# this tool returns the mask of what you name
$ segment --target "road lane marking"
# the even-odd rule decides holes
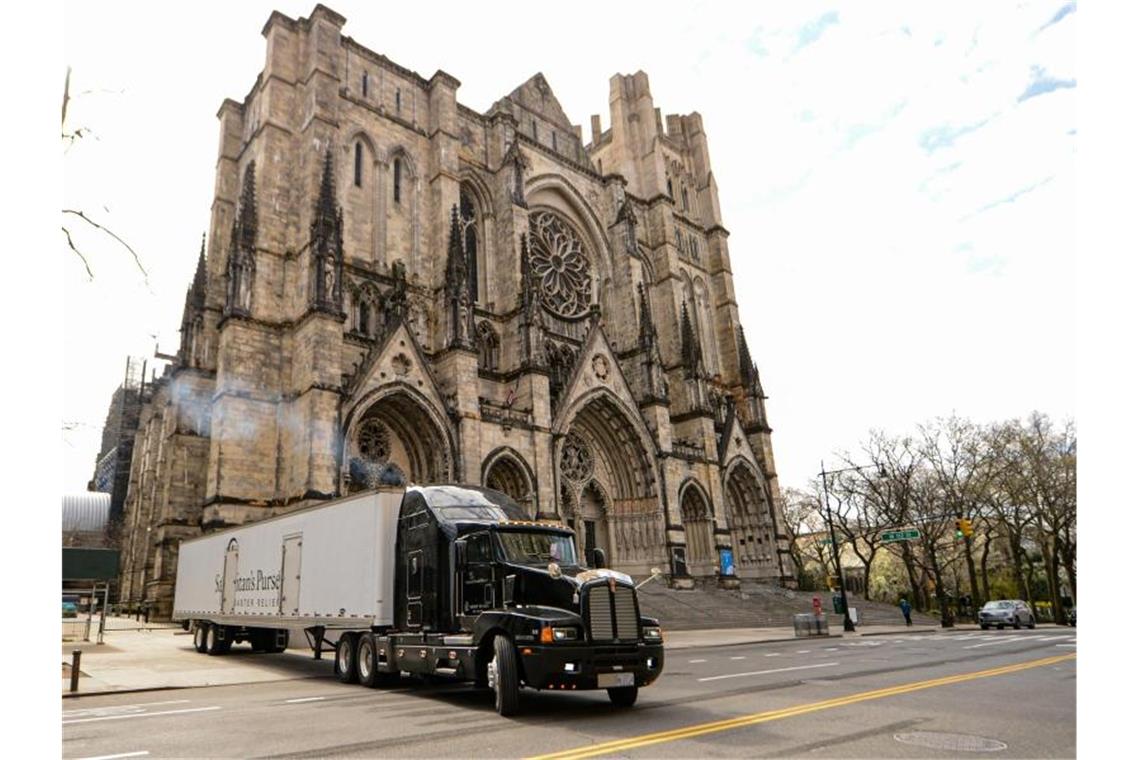
[[[109,720],[113,720],[131,718],[142,718],[162,715],[179,714],[218,710],[221,706],[209,706],[211,707],[194,708],[179,710],[174,710],[116,715],[68,720],[62,721],[63,725]]]
[[[810,650],[799,650],[795,653],[800,654],[810,653],[812,651]]]
[[[322,696],[318,696],[316,697],[311,697],[290,699],[285,701],[286,704],[300,703],[316,701],[321,701],[327,698]]]
[[[729,660],[742,660],[747,658],[744,656],[733,656],[729,658],[731,659]]]
[[[987,642],[964,647],[964,649],[970,649],[1004,644],[1013,643],[1017,643],[1034,640],[1042,638],[1041,636],[1011,636],[1009,637],[1004,637],[1000,640]]]
[[[830,648],[826,648],[822,651],[832,652],[835,651],[839,651],[839,647],[831,647]]]
[[[1043,642],[1062,640],[1066,638],[1066,636],[1053,636],[1042,639]]]
[[[1077,644],[1062,643],[1064,644],[1058,644],[1054,646],[1061,647],[1070,647],[1075,648]]]
[[[744,673],[723,675],[696,679],[700,682],[719,680],[730,678],[745,677],[759,675],[825,667],[836,666],[840,663],[834,662],[791,667]]]
[[[708,661],[705,659],[693,659],[688,661],[690,664],[703,663]]]
[[[773,657],[780,656],[780,653],[769,653],[764,656],[768,657]]]
[[[84,758],[80,758],[79,760],[114,760],[118,758],[122,758],[146,756],[149,755],[149,751],[138,751],[133,752],[110,755],[96,756]]]
[[[187,703],[191,700],[186,699],[182,699],[129,705],[116,705],[94,708],[89,708],[72,711],[64,711],[62,714],[64,718],[118,710],[136,709],[145,708],[157,705],[180,704]]]
[[[822,701],[690,726],[551,753],[532,757],[527,760],[572,760],[629,751],[636,748],[695,737],[844,706],[977,679],[1008,674],[1076,659],[1076,653],[1056,656],[980,671],[905,684]]]

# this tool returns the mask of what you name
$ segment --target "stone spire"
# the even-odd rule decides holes
[[[701,373],[702,358],[700,346],[695,338],[692,325],[689,317],[686,304],[682,303],[681,338],[682,363],[687,377],[698,377]]]
[[[469,270],[463,248],[459,223],[457,205],[452,205],[451,218],[445,276],[445,298],[447,310],[449,331],[448,346],[471,348],[474,331],[474,318],[469,289]]]
[[[258,220],[256,197],[255,163],[251,161],[247,165],[243,177],[243,184],[240,202],[240,209],[237,219],[239,244],[243,250],[251,252],[255,249],[257,236]]]
[[[253,282],[256,266],[255,252],[258,227],[254,161],[250,161],[245,170],[238,212],[233,224],[226,268],[227,287],[224,314],[228,316],[249,316],[252,310]]]
[[[201,246],[196,270],[192,283],[188,286],[184,306],[181,329],[181,340],[179,352],[179,358],[183,366],[189,366],[193,359],[194,347],[201,337],[197,334],[198,328],[198,319],[205,305],[206,278],[205,269],[205,233],[203,233]]]
[[[311,307],[334,314],[340,314],[342,305],[343,247],[343,217],[335,197],[335,185],[331,148],[326,151],[320,187],[310,228],[310,241],[313,265],[313,287],[311,291]]]
[[[187,291],[186,304],[187,308],[201,308],[205,305],[206,286],[205,233],[203,233],[200,251],[196,269],[192,282]]]
[[[639,317],[639,343],[642,348],[649,348],[656,343],[657,337],[656,329],[652,322],[652,319],[647,297],[642,283],[638,283]]]
[[[742,326],[738,327],[739,367],[741,383],[746,393],[763,395],[760,388],[758,368],[752,360]]]

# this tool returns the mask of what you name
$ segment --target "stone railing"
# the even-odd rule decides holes
[[[690,442],[682,440],[675,440],[672,445],[672,450],[675,455],[690,460],[703,460],[705,457],[705,451],[703,446]]]
[[[532,410],[513,407],[481,397],[479,401],[479,408],[482,419],[499,423],[505,427],[528,426],[532,424]]]

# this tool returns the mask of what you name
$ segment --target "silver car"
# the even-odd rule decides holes
[[[999,600],[987,602],[978,613],[978,621],[982,629],[989,629],[992,625],[1002,630],[1007,624],[1018,630],[1023,624],[1031,629],[1035,628],[1036,622],[1033,612],[1025,602],[1020,600]]]

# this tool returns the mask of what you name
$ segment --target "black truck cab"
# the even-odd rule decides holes
[[[558,523],[530,520],[522,508],[501,492],[475,486],[408,486],[400,508],[396,553],[395,621],[387,636],[393,654],[390,668],[469,679],[495,689],[497,709],[506,715],[517,709],[519,686],[556,690],[607,689],[614,704],[632,706],[639,687],[650,685],[663,671],[663,643],[658,621],[640,615],[636,590],[630,576],[603,567],[585,568],[578,554],[573,531]]]

